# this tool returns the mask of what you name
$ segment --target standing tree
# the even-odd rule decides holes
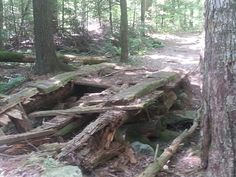
[[[56,72],[66,68],[66,66],[60,62],[57,58],[55,51],[55,47],[53,39],[53,8],[54,0],[33,0],[34,20],[34,27],[35,41],[36,57],[35,72],[38,74],[44,74],[52,72]]]
[[[4,48],[3,47],[3,0],[0,0],[0,49]]]
[[[206,35],[204,65],[203,92],[204,103],[203,116],[203,125],[202,164],[207,170],[207,177],[236,177],[236,83],[236,20],[236,4],[235,0],[206,0],[206,6],[205,21]]]
[[[128,21],[127,8],[127,4],[126,0],[120,0],[121,17],[120,22],[121,20],[120,25],[120,36],[121,52],[121,56],[120,61],[122,62],[126,62],[128,59]]]
[[[141,18],[140,16],[141,20],[141,35],[144,36],[145,36],[145,16],[146,6],[145,8],[146,4],[146,0],[141,0]]]

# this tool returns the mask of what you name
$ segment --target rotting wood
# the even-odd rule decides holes
[[[199,124],[200,115],[195,119],[193,124],[189,130],[186,130],[182,133],[176,138],[173,141],[169,147],[167,147],[157,160],[150,164],[138,177],[155,177],[157,174],[163,167],[166,163],[176,152],[182,142],[188,137],[192,135],[197,128]]]
[[[30,114],[29,115],[30,118],[45,117],[60,115],[70,115],[83,114],[98,113],[102,113],[108,111],[114,110],[121,111],[130,111],[139,110],[145,107],[146,104],[148,104],[148,102],[144,102],[142,103],[136,104],[124,106],[119,106],[101,107],[100,105],[83,107],[75,107],[70,109],[60,110],[54,110],[42,111],[34,112]]]
[[[81,66],[78,70],[79,71],[69,72],[63,73],[55,76],[47,80],[38,81],[34,83],[31,84],[32,87],[34,87],[38,88],[41,92],[46,93],[44,94],[50,93],[65,85],[69,82],[80,76],[87,76],[93,73],[95,73],[107,68],[111,68],[115,66],[113,64],[105,63],[101,63],[103,64]]]
[[[0,100],[0,114],[1,114],[7,110],[28,99],[32,97],[38,93],[40,92],[36,89],[38,88],[26,88],[14,94],[10,95],[7,97]]]
[[[159,72],[159,73],[161,77],[153,76],[154,78],[147,79],[144,81],[137,84],[126,89],[122,90],[111,98],[110,101],[114,103],[114,102],[118,102],[122,101],[123,102],[127,102],[143,96],[154,91],[158,88],[163,86],[168,83],[175,80],[178,75],[177,73],[161,72]]]
[[[15,116],[15,113],[11,113],[11,111],[7,112],[7,115],[11,117],[12,122],[14,123],[16,128],[20,133],[22,132],[26,132],[32,130],[32,125],[27,115],[24,110],[24,109],[21,104],[21,102],[19,105],[15,106],[16,107],[12,109],[15,110],[16,114]]]
[[[40,110],[48,108],[53,106],[59,103],[63,100],[71,96],[71,95],[73,91],[73,84],[71,83],[69,83],[55,91],[50,93],[51,94],[38,94],[31,98],[30,101],[26,101],[22,104],[27,114],[37,110]]]
[[[38,81],[34,83],[31,84],[31,86],[35,87],[41,91],[42,92],[46,94],[54,91],[62,87],[75,78],[78,74],[77,72],[65,72],[67,73],[63,73],[55,76],[47,80]]]
[[[86,56],[70,55],[66,55],[58,54],[58,58],[67,63],[70,62],[78,62],[82,64],[89,64],[89,65],[102,63],[110,61],[104,56]],[[0,62],[11,62],[28,63],[34,63],[35,61],[35,56],[31,55],[24,55],[23,53],[19,53],[6,51],[0,51]]]
[[[93,163],[96,163],[92,161],[91,161],[98,150],[104,149],[103,153],[105,153],[107,148],[108,150],[113,140],[114,135],[116,131],[124,122],[128,117],[127,113],[124,111],[109,111],[101,115],[93,122],[86,126],[84,130],[67,143],[67,144],[61,151],[56,158],[61,159],[68,158],[72,152],[74,155],[74,159],[78,160],[71,162],[80,165],[84,168],[89,169],[93,168]]]
[[[7,126],[10,121],[11,123],[11,121],[8,115],[4,114],[3,114],[1,115],[0,116],[0,125],[5,126],[6,124]]]
[[[49,129],[47,130],[35,131],[29,132],[13,135],[9,135],[1,136],[0,139],[0,145],[9,144],[13,144],[21,141],[25,141],[36,138],[49,136],[55,133],[55,130],[53,129]]]

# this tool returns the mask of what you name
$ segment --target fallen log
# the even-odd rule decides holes
[[[26,88],[14,94],[8,96],[0,100],[0,114],[1,114],[10,108],[11,108],[17,105],[18,104],[23,102],[27,100],[35,95],[39,92],[37,89],[38,88]]]
[[[110,61],[104,56],[83,56],[71,55],[67,55],[57,54],[57,57],[61,60],[66,63],[71,62],[78,62],[85,65],[90,65],[104,63]],[[28,63],[34,63],[35,61],[35,56],[29,55],[25,55],[22,53],[6,51],[0,51],[0,62],[11,62]]]
[[[56,110],[42,111],[34,112],[30,114],[29,115],[30,118],[45,117],[61,115],[67,115],[84,114],[98,113],[102,113],[104,112],[113,110],[120,111],[130,111],[139,110],[143,108],[144,108],[145,105],[142,103],[140,104],[124,106],[115,106],[107,107],[95,106],[79,107],[75,107],[70,109],[60,110]]]
[[[24,133],[13,135],[9,135],[1,136],[0,139],[0,146],[6,144],[13,144],[21,141],[25,141],[36,138],[42,137],[46,137],[54,134],[55,132],[55,130],[53,129],[49,129],[47,130],[35,131]]]
[[[127,113],[124,111],[108,111],[98,117],[95,121],[91,123],[80,133],[67,143],[67,144],[61,151],[58,155],[57,158],[61,160],[65,158],[72,163],[79,165],[88,170],[93,168],[95,164],[98,164],[98,159],[103,159],[97,156],[101,157],[108,152],[112,145],[113,139],[116,131],[124,122],[128,117]],[[99,152],[99,155],[96,154]]]
[[[162,153],[158,159],[157,159],[146,168],[138,177],[155,177],[157,174],[163,167],[166,163],[176,152],[182,142],[188,137],[192,135],[197,128],[199,124],[199,121],[200,117],[198,116],[197,120],[196,118],[193,124],[189,130],[186,130],[182,133],[176,138],[173,141],[170,146],[165,149],[163,153]]]
[[[110,99],[110,102],[114,103],[119,102],[128,102],[135,99],[146,95],[154,91],[158,88],[163,86],[168,83],[175,80],[176,79],[178,75],[177,73],[169,72],[160,72],[157,74],[161,75],[159,77],[155,76],[155,78],[146,79],[146,80],[139,83],[126,89],[124,89],[119,92]]]

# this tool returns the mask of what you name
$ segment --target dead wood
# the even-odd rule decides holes
[[[0,139],[0,145],[9,144],[13,144],[21,141],[25,141],[36,138],[49,136],[55,133],[55,130],[53,129],[49,129],[47,130],[35,131],[24,133],[13,135],[9,135],[1,136]]]
[[[157,174],[163,167],[166,163],[176,152],[182,142],[188,137],[192,135],[197,128],[199,124],[199,121],[200,117],[198,117],[194,122],[190,129],[188,130],[186,130],[182,133],[176,138],[173,141],[170,146],[165,149],[163,153],[162,153],[158,159],[157,159],[146,168],[139,176],[140,177],[155,177]]]
[[[139,83],[126,89],[122,90],[111,98],[110,101],[114,103],[117,102],[128,102],[135,99],[146,95],[154,91],[158,88],[163,86],[168,83],[175,80],[178,75],[177,73],[163,72],[161,72],[157,73],[161,76],[156,76],[152,78],[146,79],[146,80]]]
[[[97,160],[96,155],[99,151],[100,156],[104,155],[108,149],[112,149],[111,144],[113,140],[114,135],[116,131],[124,122],[128,117],[127,113],[124,111],[108,111],[98,117],[95,121],[91,123],[80,133],[71,140],[67,144],[62,150],[60,154],[57,157],[61,159],[70,157],[71,152],[73,154],[72,163],[79,165],[86,169],[91,169],[94,165],[98,163]]]
[[[27,114],[37,110],[40,110],[52,107],[57,104],[61,102],[63,100],[67,98],[72,95],[73,89],[73,84],[71,83],[69,83],[55,91],[52,92],[47,94],[38,94],[31,98],[31,100],[23,103],[23,106]]]
[[[102,113],[108,111],[116,110],[117,111],[130,111],[139,110],[145,107],[145,103],[141,103],[139,104],[123,106],[116,106],[106,107],[102,107],[99,105],[95,106],[79,107],[75,107],[70,109],[60,110],[56,110],[42,111],[34,112],[30,114],[29,115],[30,118],[45,117],[61,115],[68,115],[85,114],[98,113]]]
[[[26,88],[14,94],[8,96],[0,100],[0,114],[1,114],[10,108],[11,108],[17,105],[18,104],[23,102],[27,100],[37,94],[38,92],[37,88]]]

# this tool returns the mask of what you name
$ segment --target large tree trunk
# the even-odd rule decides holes
[[[236,78],[236,30],[235,32],[236,26],[236,8],[234,0],[208,0],[206,3],[206,27],[206,41],[205,46],[206,46],[204,62],[203,96],[203,103],[204,107],[203,112],[203,146],[202,157],[203,167],[207,168],[207,177],[236,177],[236,106],[236,84],[235,86]]]
[[[120,0],[121,17],[120,28],[120,36],[121,52],[121,57],[120,61],[122,62],[126,62],[128,59],[128,23],[127,6],[127,1],[125,0]]]
[[[55,51],[55,48],[53,40],[53,29],[52,25],[53,15],[53,8],[54,3],[52,2],[55,0],[33,0],[34,18],[34,23],[35,41],[36,57],[35,72],[38,74],[45,74],[51,72],[55,72],[59,71],[64,67],[61,62],[57,59]]]
[[[0,0],[0,49],[4,48],[3,47],[3,2],[4,1]]]

